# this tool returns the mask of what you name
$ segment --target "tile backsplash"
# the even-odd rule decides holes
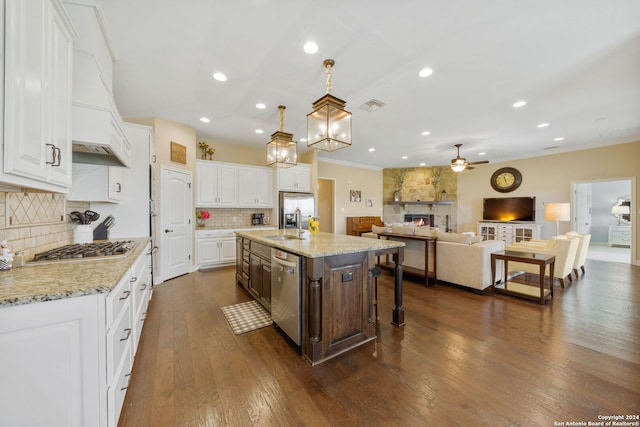
[[[196,211],[208,211],[211,217],[203,222],[206,227],[228,228],[251,227],[252,214],[257,213],[265,213],[265,222],[268,216],[270,225],[274,225],[278,222],[274,215],[275,209],[266,208],[262,209],[254,208],[231,208],[227,209],[215,208],[196,208]]]
[[[89,208],[89,202],[73,202],[64,200],[64,195],[51,193],[12,193],[0,192],[0,240],[7,240],[12,252],[24,251],[26,260],[31,260],[35,254],[73,242],[73,224],[69,217],[69,213],[73,211],[83,211]]]

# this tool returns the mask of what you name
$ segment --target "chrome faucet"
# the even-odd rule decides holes
[[[302,237],[304,232],[302,229],[302,215],[301,210],[297,207],[294,213],[294,215],[296,219],[296,223],[298,231],[298,237]]]

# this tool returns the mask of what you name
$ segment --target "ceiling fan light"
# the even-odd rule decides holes
[[[462,164],[452,163],[451,165],[451,169],[455,172],[460,172],[464,170],[465,169],[465,165],[464,163]]]

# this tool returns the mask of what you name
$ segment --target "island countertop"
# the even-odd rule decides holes
[[[329,256],[346,254],[401,247],[405,246],[404,242],[379,239],[375,239],[321,232],[314,235],[305,230],[302,239],[293,239],[279,240],[268,237],[277,236],[297,236],[297,230],[293,229],[279,229],[275,230],[237,230],[235,234],[269,246],[309,258],[315,258]]]
[[[4,307],[80,296],[110,292],[118,283],[145,248],[150,238],[122,239],[136,241],[136,247],[125,255],[113,257],[97,258],[76,261],[32,262],[23,267],[0,272],[0,309]]]

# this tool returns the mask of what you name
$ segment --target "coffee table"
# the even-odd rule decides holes
[[[552,255],[514,251],[500,251],[491,254],[491,264],[493,288],[497,292],[530,299],[539,300],[540,304],[545,304],[547,296],[553,297],[553,283],[555,259],[555,255]],[[508,285],[508,261],[520,262],[539,265],[540,270],[539,277],[539,290],[535,287],[516,283],[512,283]],[[504,263],[504,288],[495,287],[496,267],[496,262],[501,259]],[[550,269],[549,280],[549,289],[545,288],[545,271],[548,264]]]

